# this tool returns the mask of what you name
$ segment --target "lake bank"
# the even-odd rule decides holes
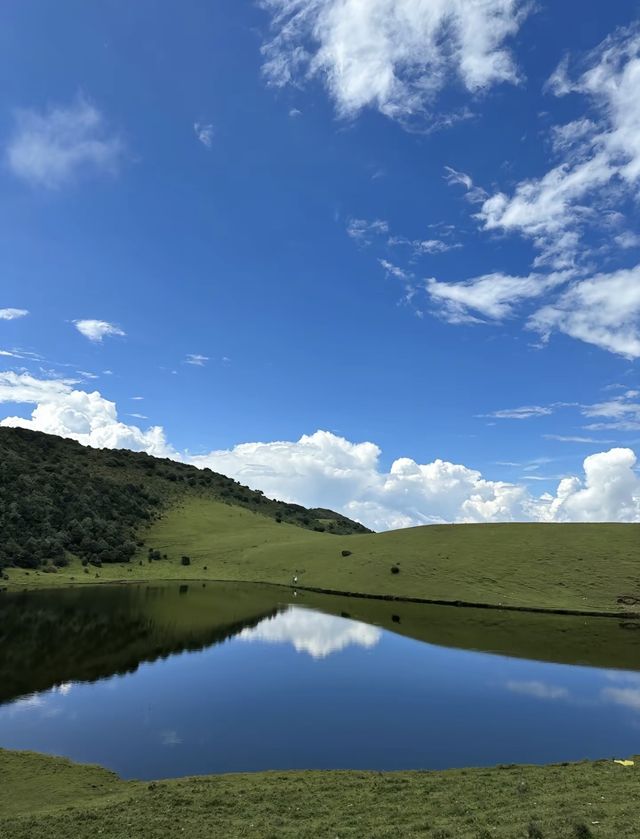
[[[0,835],[20,839],[54,839],[58,837],[150,839],[179,835],[202,839],[213,837],[291,837],[312,836],[324,839],[419,837],[426,839],[504,839],[519,836],[541,839],[587,839],[592,836],[614,839],[637,836],[638,766],[622,766],[610,760],[546,766],[513,766],[428,772],[273,772],[186,778],[154,782],[124,781],[108,770],[34,753],[0,750]]]

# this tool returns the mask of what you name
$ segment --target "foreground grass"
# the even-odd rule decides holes
[[[281,839],[289,837],[404,839],[478,839],[524,837],[531,839],[572,839],[638,837],[639,768],[621,766],[609,761],[548,766],[518,766],[426,772],[277,772],[203,777],[154,782],[125,782],[106,770],[33,753],[0,751],[0,836],[15,839],[55,839],[59,837],[121,839],[159,839],[182,835],[195,839],[250,837]]]
[[[203,498],[188,498],[174,507],[145,534],[146,545],[132,563],[83,568],[76,562],[56,574],[10,569],[8,587],[118,581],[199,580],[216,579],[291,585],[295,575],[299,586],[341,592],[518,607],[620,613],[640,610],[640,582],[637,571],[640,554],[640,524],[517,524],[435,525],[376,534],[340,536],[304,530],[243,509]],[[145,559],[148,547],[158,548],[168,559],[150,563]],[[191,565],[181,566],[181,555],[190,556]]]

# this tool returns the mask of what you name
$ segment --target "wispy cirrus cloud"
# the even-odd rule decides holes
[[[534,405],[532,406],[524,406],[511,409],[505,409],[497,410],[487,414],[477,415],[483,418],[512,419],[522,420],[536,417],[552,415],[554,408],[551,406],[542,406]]]
[[[539,251],[538,265],[550,264],[557,269],[569,267],[590,256],[583,242],[584,231],[624,221],[617,212],[623,196],[635,196],[640,177],[640,101],[637,92],[640,81],[640,24],[615,32],[582,60],[582,69],[575,80],[571,79],[566,59],[548,82],[550,91],[559,97],[573,93],[585,97],[588,112],[569,123],[553,127],[551,131],[552,146],[559,158],[557,164],[541,176],[520,181],[511,194],[497,192],[486,199],[477,216],[485,229],[519,233],[531,239]]]
[[[389,232],[389,225],[387,221],[380,219],[376,219],[371,221],[359,218],[351,218],[347,224],[347,235],[361,245],[369,245],[378,237],[382,236],[386,237]]]
[[[199,142],[208,149],[211,149],[215,133],[214,125],[207,123],[195,122],[193,127],[195,135]]]
[[[548,275],[533,273],[526,276],[515,276],[494,272],[456,283],[444,283],[433,278],[426,280],[426,291],[431,300],[436,306],[436,312],[444,319],[454,324],[479,322],[480,317],[499,321],[511,316],[518,305],[524,301],[539,297],[554,288],[567,282],[571,275],[571,272],[555,272]]]
[[[6,159],[9,169],[18,177],[35,186],[50,188],[62,187],[84,174],[97,173],[114,173],[118,168],[124,156],[124,145],[121,139],[110,130],[102,113],[84,98],[79,98],[69,106],[52,106],[45,110],[23,109],[16,111],[14,130],[6,148]]]
[[[209,357],[199,354],[187,354],[185,359],[185,363],[194,366],[203,366],[210,360]]]

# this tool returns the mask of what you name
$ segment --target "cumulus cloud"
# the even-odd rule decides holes
[[[550,521],[612,521],[616,522],[631,521],[640,521],[640,478],[635,470],[637,458],[634,452],[627,448],[614,448],[609,451],[591,455],[584,460],[584,479],[569,477],[560,481],[555,497],[546,496],[541,499],[538,508],[540,519]]]
[[[634,470],[635,454],[629,449],[617,449],[593,455],[584,462],[585,478],[573,477],[560,482],[557,495],[534,496],[523,486],[506,482],[487,480],[479,471],[438,459],[428,464],[420,464],[409,458],[398,458],[387,471],[380,468],[380,449],[372,443],[353,443],[330,433],[320,431],[294,442],[249,443],[191,458],[196,465],[209,467],[263,490],[266,494],[311,506],[329,506],[359,520],[376,530],[441,522],[524,521],[640,520],[640,479]]]
[[[295,607],[290,608],[274,617],[265,619],[255,627],[243,629],[238,638],[246,642],[281,643],[289,643],[299,652],[304,652],[317,659],[325,658],[350,646],[357,646],[369,649],[377,644],[382,634],[379,628],[348,619],[332,616]]]
[[[537,311],[530,319],[529,325],[547,339],[553,331],[559,331],[577,339],[631,359],[640,358],[640,265],[633,268],[620,270],[609,274],[599,274],[576,283],[553,302]]]
[[[365,4],[359,0],[262,0],[262,6],[271,14],[274,36],[263,48],[265,59],[264,71],[270,83],[281,86],[317,77],[323,81],[341,116],[353,116],[365,107],[372,107],[389,117],[401,120],[433,109],[440,92],[450,83],[459,85],[473,94],[502,82],[517,83],[518,73],[507,46],[508,40],[516,34],[524,18],[528,5],[518,0],[368,0]]]
[[[90,393],[74,389],[75,381],[67,379],[50,380],[37,379],[26,373],[20,374],[9,371],[0,373],[0,403],[32,404],[36,406],[29,419],[11,415],[0,421],[1,426],[21,427],[74,439],[83,444],[99,448],[126,448],[136,451],[145,451],[155,456],[166,457],[175,455],[174,450],[167,444],[163,429],[157,425],[144,431],[135,426],[124,424],[118,420],[116,405],[103,397],[96,391]]]
[[[29,314],[29,310],[15,308],[4,308],[0,310],[0,320],[11,320],[21,318],[26,316]]]
[[[90,319],[74,320],[74,325],[81,334],[93,342],[102,342],[103,338],[107,336],[125,336],[126,334],[120,327],[102,320]]]
[[[524,485],[488,479],[477,470],[439,459],[423,465],[408,457],[397,458],[387,470],[380,465],[381,451],[373,442],[352,442],[325,430],[290,441],[246,443],[195,457],[172,449],[161,427],[155,425],[145,430],[119,421],[115,404],[96,391],[89,393],[75,388],[75,380],[37,379],[25,373],[0,372],[0,402],[35,405],[29,420],[15,415],[3,419],[1,425],[23,427],[72,438],[86,445],[102,448],[125,448],[188,462],[201,468],[208,467],[277,498],[314,507],[328,507],[355,518],[375,530],[445,522],[550,521],[640,521],[640,477],[636,470],[636,456],[630,448],[616,448],[586,457],[583,476],[563,477],[555,494],[534,495]]]
[[[98,109],[81,97],[69,106],[55,106],[42,112],[26,109],[16,111],[14,132],[9,141],[6,151],[6,160],[11,171],[17,176],[33,185],[51,188],[61,187],[82,174],[94,172],[104,172],[111,173],[117,170],[125,150],[120,139],[109,131],[105,119]]]

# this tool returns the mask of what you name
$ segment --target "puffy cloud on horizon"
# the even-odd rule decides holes
[[[640,521],[640,477],[635,470],[637,458],[634,452],[627,448],[616,448],[589,456],[584,461],[585,478],[568,477],[561,480],[555,496],[543,496],[538,505],[541,519],[545,521],[575,521],[579,522],[600,521]]]
[[[0,372],[0,403],[35,404],[30,420],[15,415],[0,420],[0,426],[21,427],[74,439],[83,444],[98,448],[126,448],[136,451],[145,451],[153,456],[164,457],[175,456],[175,451],[168,445],[162,427],[154,426],[144,431],[136,426],[124,424],[118,420],[116,404],[106,399],[97,391],[89,393],[72,387],[78,383],[69,379],[47,380],[37,379],[29,375],[10,372]]]
[[[398,458],[387,472],[379,468],[380,450],[374,443],[352,443],[325,430],[299,438],[298,442],[246,443],[233,448],[190,458],[190,462],[228,475],[246,484],[260,488],[268,495],[310,506],[330,507],[358,520],[376,530],[446,522],[527,521],[640,521],[640,478],[635,471],[636,456],[631,449],[616,449],[595,454],[585,460],[585,478],[572,477],[561,480],[556,495],[546,494],[536,497],[523,485],[485,479],[479,471],[438,459],[428,464],[420,464],[409,458]]]
[[[6,157],[10,170],[17,176],[33,185],[51,188],[61,187],[83,173],[92,171],[112,173],[117,170],[124,150],[121,140],[108,132],[104,118],[98,109],[83,98],[79,98],[68,107],[61,106],[51,107],[42,113],[28,108],[17,111],[15,129],[6,149]]]
[[[71,438],[97,448],[128,448],[213,469],[276,498],[313,507],[327,507],[353,517],[375,530],[448,522],[553,521],[640,521],[640,477],[636,470],[637,457],[630,448],[616,448],[591,455],[584,460],[584,477],[572,476],[561,479],[556,493],[536,496],[524,485],[486,479],[478,470],[439,459],[423,465],[408,457],[397,458],[387,471],[380,466],[381,450],[372,442],[354,443],[325,430],[292,441],[244,443],[229,449],[196,456],[178,453],[167,441],[163,428],[155,425],[145,430],[119,421],[115,404],[96,391],[89,393],[74,388],[74,380],[43,380],[9,371],[0,374],[0,402],[35,404],[30,419],[14,416],[3,419],[0,425],[23,427]],[[606,415],[606,407],[593,405],[593,416]]]
[[[126,334],[120,327],[105,321],[93,319],[81,319],[73,322],[77,330],[85,337],[94,342],[102,342],[103,338],[107,336],[125,336]]]
[[[399,120],[430,111],[440,92],[449,84],[461,84],[471,95],[500,83],[518,83],[519,75],[506,44],[518,31],[530,7],[520,0],[397,0],[267,0],[261,0],[262,7],[271,14],[274,37],[263,48],[265,59],[264,72],[270,83],[280,87],[319,76],[325,84],[339,114],[352,117],[365,107],[374,107],[387,116]]]

